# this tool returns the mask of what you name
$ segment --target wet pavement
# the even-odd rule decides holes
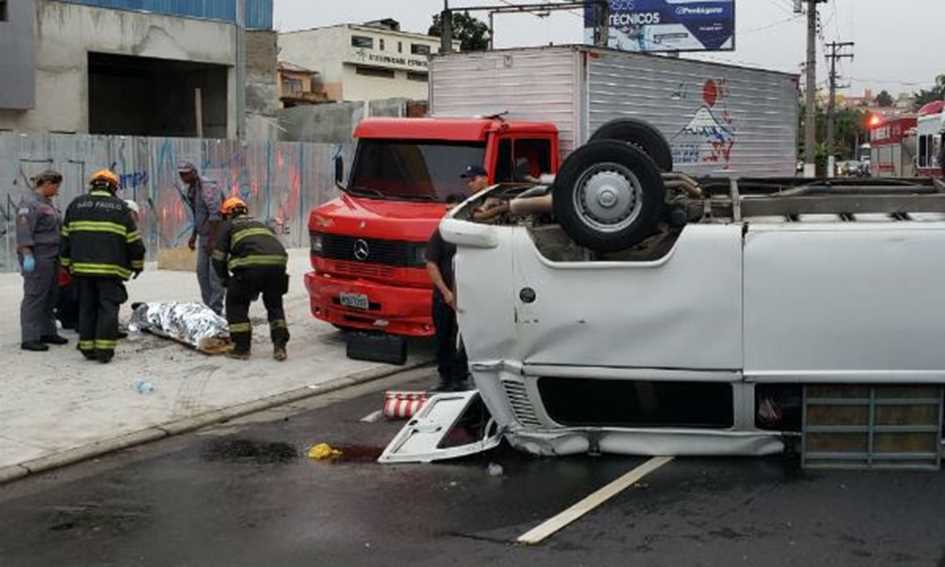
[[[95,461],[0,487],[0,565],[163,565],[530,565],[918,565],[945,567],[945,477],[941,473],[841,472],[802,473],[779,459],[676,459],[540,545],[529,547],[513,544],[518,536],[646,460],[626,457],[531,458],[506,448],[451,463],[385,466],[373,461],[403,422],[361,423],[360,418],[382,407],[382,393],[373,393],[290,416],[273,414],[151,444]],[[338,462],[312,461],[305,456],[309,446],[324,441],[346,452]],[[502,464],[501,476],[489,475],[488,464]]]

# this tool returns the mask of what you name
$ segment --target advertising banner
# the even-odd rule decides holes
[[[610,0],[609,37],[609,47],[627,51],[650,52],[683,51],[730,51],[735,49],[735,0]],[[589,4],[585,8],[585,42],[593,43],[595,19],[595,7]]]

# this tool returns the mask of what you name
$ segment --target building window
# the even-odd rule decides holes
[[[358,65],[356,68],[356,74],[366,76],[382,78],[388,78],[393,79],[396,73],[392,70],[376,67],[364,66]]]
[[[385,40],[383,39],[379,39],[379,49],[383,51],[384,49],[385,51]]]
[[[284,81],[284,88],[287,93],[293,95],[299,95],[303,93],[303,81],[298,78],[286,78]]]
[[[373,49],[373,38],[366,36],[361,36],[351,35],[351,43],[352,47],[361,48]]]
[[[398,53],[402,53],[403,51],[403,42],[398,42]]]
[[[8,4],[7,0],[0,0],[0,21],[8,21]]]
[[[431,47],[426,44],[411,44],[411,53],[415,55],[429,55],[431,52]]]
[[[407,79],[409,80],[421,82],[428,82],[428,73],[424,72],[415,72],[407,71]]]

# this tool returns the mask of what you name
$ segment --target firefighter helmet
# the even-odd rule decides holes
[[[241,212],[244,214],[248,212],[248,208],[245,202],[239,197],[230,197],[224,201],[221,207],[221,213],[225,215],[232,215]]]
[[[90,179],[90,184],[92,187],[103,186],[107,186],[109,190],[115,192],[118,188],[120,183],[119,178],[115,173],[107,169],[102,169],[93,174]]]

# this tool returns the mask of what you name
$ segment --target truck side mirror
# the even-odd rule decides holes
[[[344,161],[342,156],[340,154],[334,158],[334,175],[335,183],[339,188],[343,185],[344,171]]]

